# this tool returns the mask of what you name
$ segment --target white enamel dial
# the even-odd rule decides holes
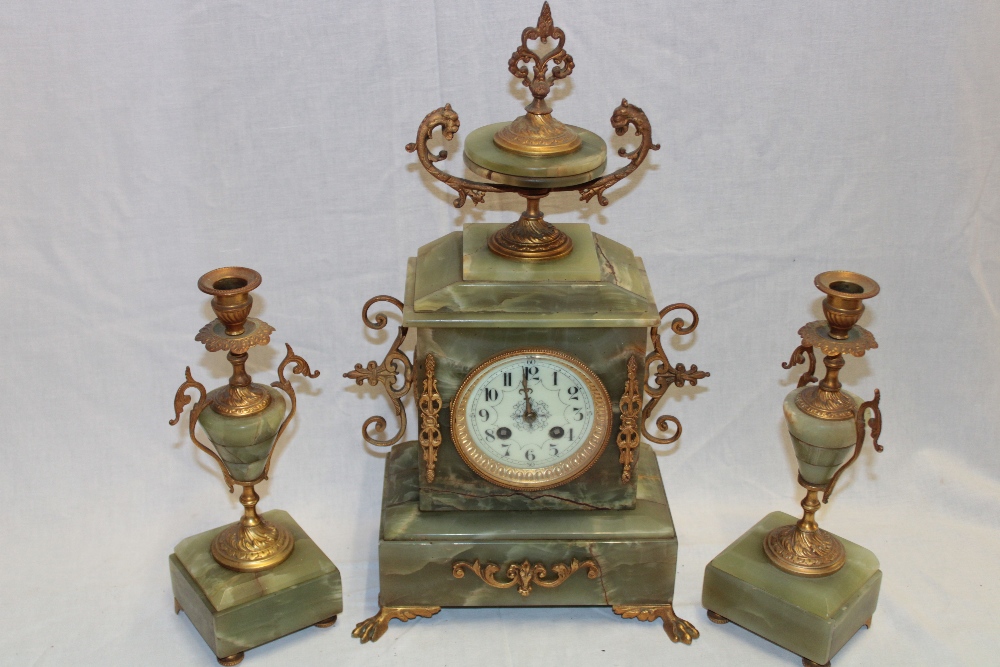
[[[453,441],[466,462],[483,477],[502,486],[537,489],[554,487],[580,475],[594,462],[608,440],[610,404],[606,391],[595,374],[577,359],[556,351],[537,349],[525,349],[504,353],[488,360],[469,375],[457,393],[452,407]]]

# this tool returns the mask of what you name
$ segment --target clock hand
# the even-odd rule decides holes
[[[523,414],[523,419],[529,424],[533,423],[537,417],[537,415],[531,406],[530,397],[531,390],[528,386],[528,380],[527,369],[525,369],[522,380],[522,387],[520,391],[525,397],[525,410]]]

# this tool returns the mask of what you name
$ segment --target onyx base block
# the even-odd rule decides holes
[[[245,651],[334,617],[343,611],[341,577],[339,571],[294,520],[285,511],[273,510],[260,515],[266,520],[282,525],[290,530],[295,540],[294,550],[288,559],[271,570],[257,573],[240,573],[224,568],[215,561],[210,552],[210,543],[223,527],[192,536],[179,543],[169,558],[169,565],[176,612],[182,609],[218,658],[237,656]]]
[[[394,446],[387,460],[379,547],[381,607],[472,607],[662,605],[672,603],[676,568],[677,540],[654,451],[645,444],[639,449],[636,507],[630,510],[552,511],[469,511],[433,512],[419,510],[419,445],[411,442]],[[600,572],[592,579],[582,567],[554,589],[535,585],[528,594],[519,593],[517,587],[499,588],[491,586],[466,567],[460,577],[455,577],[456,562],[498,565],[495,581],[508,583],[509,564],[543,564],[549,581],[556,577],[552,566],[561,563],[569,567],[573,560],[595,562]]]
[[[768,532],[776,527],[795,523],[797,519],[783,512],[774,512],[764,518],[706,566],[702,602],[706,609],[818,665],[826,665],[863,625],[869,625],[877,604],[882,576],[878,561],[872,552],[840,537],[847,554],[847,564],[839,571],[826,577],[808,578],[785,573],[772,565],[763,550],[763,541]]]

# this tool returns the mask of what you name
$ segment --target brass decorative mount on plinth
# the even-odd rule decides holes
[[[256,572],[271,569],[288,558],[294,549],[294,537],[285,527],[262,520],[255,509],[259,498],[253,486],[267,478],[274,448],[296,411],[296,398],[294,388],[284,375],[287,365],[293,364],[290,372],[312,378],[319,376],[286,343],[286,355],[277,368],[278,379],[270,386],[280,389],[289,397],[290,409],[284,415],[284,401],[273,406],[272,389],[254,382],[245,369],[249,348],[267,344],[274,329],[265,322],[249,317],[253,301],[250,292],[261,284],[261,275],[254,270],[241,267],[225,267],[205,273],[198,281],[200,291],[213,295],[212,306],[218,318],[201,329],[196,338],[210,351],[225,350],[234,371],[227,385],[208,392],[202,384],[194,380],[189,366],[185,371],[185,381],[177,390],[174,400],[175,417],[169,423],[176,426],[184,408],[192,400],[186,392],[193,388],[200,394],[189,415],[189,435],[194,444],[217,462],[230,492],[238,485],[244,487],[239,500],[245,511],[239,522],[223,529],[212,541],[211,554],[220,565],[239,572]],[[234,438],[227,430],[228,420],[252,420],[256,420],[248,430],[262,437],[248,444],[242,432]],[[221,416],[222,422],[201,423],[215,449],[209,448],[198,439],[195,428],[207,409]],[[234,473],[232,466],[243,466],[248,470],[260,465],[260,474],[249,477],[241,472]],[[280,426],[268,417],[268,409],[281,411]]]
[[[834,447],[827,443],[814,444],[800,438],[796,452],[800,470],[797,482],[808,491],[801,504],[804,514],[796,524],[776,527],[764,539],[764,551],[771,562],[784,572],[807,577],[823,577],[839,571],[846,562],[846,549],[836,537],[818,526],[814,516],[821,505],[817,495],[823,493],[822,503],[828,502],[837,481],[845,470],[858,458],[866,435],[866,416],[870,410],[873,416],[867,422],[876,452],[884,449],[877,441],[881,431],[880,393],[877,388],[873,399],[857,405],[855,399],[842,390],[839,373],[845,365],[844,354],[862,357],[867,350],[879,347],[873,335],[856,324],[865,310],[862,301],[879,294],[879,284],[864,275],[847,271],[827,271],[816,276],[814,285],[828,296],[822,301],[826,321],[811,322],[798,330],[802,341],[783,368],[789,369],[810,359],[808,370],[799,378],[794,404],[801,412],[801,419],[832,423],[854,421],[853,455],[842,465],[831,456],[832,465],[826,465],[827,475],[835,470],[825,483],[812,483],[802,475],[803,465],[819,466],[816,461],[803,460],[803,448],[809,452],[805,457],[816,456],[812,450],[843,451],[844,447]],[[825,377],[814,386],[816,362],[814,347],[824,353]],[[793,438],[804,426],[786,416]]]
[[[427,114],[419,126],[416,141],[405,146],[408,152],[415,152],[427,172],[459,193],[453,204],[461,208],[470,197],[475,205],[484,201],[486,193],[511,192],[527,198],[527,207],[518,220],[497,232],[488,240],[489,249],[496,255],[515,260],[553,260],[572,253],[572,243],[567,235],[545,220],[539,206],[540,200],[553,192],[578,191],[583,202],[596,197],[603,207],[609,203],[603,192],[636,170],[650,150],[658,150],[660,145],[653,143],[650,124],[644,112],[624,99],[612,114],[611,123],[617,135],[623,136],[631,125],[641,140],[633,152],[622,148],[617,152],[631,163],[604,176],[606,146],[599,137],[579,128],[570,128],[552,117],[551,110],[545,99],[555,81],[569,76],[574,67],[573,58],[564,50],[565,32],[554,25],[547,1],[536,25],[524,29],[520,45],[508,61],[509,70],[532,92],[533,100],[526,108],[527,114],[493,132],[489,144],[499,150],[487,160],[489,148],[478,144],[474,151],[466,141],[465,158],[469,169],[493,182],[472,181],[451,175],[435,167],[434,163],[448,158],[446,149],[434,154],[426,147],[434,130],[440,127],[445,140],[452,141],[460,126],[458,115],[448,104]],[[551,38],[555,43],[548,52],[540,55],[528,46],[529,40],[547,44]],[[522,63],[533,63],[532,74]],[[492,125],[472,133],[482,133]],[[549,63],[557,65],[550,72]]]

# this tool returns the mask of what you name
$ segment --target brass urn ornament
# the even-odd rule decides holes
[[[244,510],[239,522],[186,539],[178,545],[170,559],[176,611],[184,609],[224,665],[238,664],[244,651],[312,624],[331,624],[342,608],[339,572],[286,512],[274,511],[258,515],[256,485],[267,478],[274,449],[296,411],[296,392],[284,372],[315,378],[320,376],[286,344],[286,355],[277,368],[278,379],[269,386],[253,382],[245,368],[251,347],[268,344],[274,328],[261,320],[249,317],[253,303],[251,292],[261,284],[260,273],[243,267],[225,267],[205,273],[198,281],[199,290],[212,296],[211,306],[218,318],[205,325],[195,338],[211,352],[225,351],[233,372],[227,384],[209,391],[193,378],[190,367],[185,370],[185,381],[177,390],[174,401],[175,417],[169,423],[176,426],[186,405],[192,402],[187,392],[193,388],[199,395],[189,413],[188,434],[196,446],[215,460],[231,493],[236,485],[243,487],[239,499]],[[274,615],[269,626],[263,629],[255,619],[264,612]],[[310,604],[297,609],[289,606],[309,593]],[[195,429],[200,424],[212,447],[201,442]],[[297,543],[307,551],[296,563]],[[244,583],[256,577],[261,581],[248,589]],[[217,565],[203,562],[207,550]]]
[[[840,476],[859,458],[869,427],[876,452],[884,450],[878,441],[881,430],[880,393],[877,388],[868,402],[844,390],[838,376],[848,355],[859,357],[878,346],[873,335],[857,324],[865,309],[863,301],[879,294],[879,284],[864,275],[847,271],[827,271],[815,277],[815,286],[826,295],[823,304],[824,320],[810,322],[798,331],[802,341],[783,368],[789,369],[808,360],[808,367],[784,401],[783,409],[798,466],[798,482],[806,491],[802,518],[792,524],[788,515],[777,511],[765,518],[707,566],[702,600],[712,620],[720,624],[732,621],[802,656],[804,666],[824,665],[863,624],[870,627],[881,581],[881,572],[874,554],[819,527],[814,516],[823,503],[828,502]],[[816,376],[816,349],[822,353],[825,373],[821,381]]]
[[[547,2],[534,26],[526,27],[507,67],[533,97],[522,117],[477,128],[464,140],[464,164],[483,181],[462,179],[437,168],[448,152],[431,153],[427,145],[437,128],[449,142],[459,132],[459,117],[449,104],[428,113],[419,125],[416,141],[405,146],[432,176],[457,192],[455,207],[483,202],[487,193],[514,192],[526,200],[525,210],[514,223],[471,223],[418,249],[408,265],[404,300],[378,295],[364,305],[361,316],[366,327],[380,331],[389,323],[385,313],[368,313],[378,303],[399,308],[403,319],[385,360],[358,364],[344,375],[358,384],[382,386],[392,405],[399,428],[388,432],[384,417],[370,416],[361,427],[367,445],[392,448],[387,458],[379,540],[380,589],[378,613],[358,624],[352,634],[364,643],[380,639],[391,621],[434,616],[442,607],[610,606],[621,618],[660,622],[672,641],[690,644],[700,633],[673,610],[677,540],[655,453],[640,438],[667,445],[681,437],[680,423],[674,416],[653,414],[669,386],[695,385],[709,373],[667,360],[658,329],[666,321],[678,337],[694,332],[699,320],[694,308],[681,302],[657,309],[642,261],[627,247],[592,231],[587,223],[548,223],[539,202],[554,192],[577,191],[581,200],[609,204],[604,191],[634,172],[656,146],[646,114],[625,100],[611,115],[612,127],[619,136],[634,128],[635,148],[618,152],[629,163],[606,176],[607,145],[596,133],[557,120],[546,98],[551,89],[575,70],[563,30],[555,25]],[[416,386],[419,425],[417,442],[402,442],[407,423],[403,398]],[[415,363],[400,348],[411,329],[416,331]],[[676,311],[687,313],[691,320],[665,318]]]
[[[651,126],[643,110],[625,100],[612,112],[611,123],[617,135],[625,135],[630,125],[641,139],[634,150],[619,149],[619,154],[630,162],[611,174],[602,175],[607,165],[607,145],[599,136],[585,129],[566,125],[554,118],[546,98],[554,84],[573,73],[574,61],[564,48],[566,37],[564,31],[554,25],[547,1],[535,26],[523,29],[520,44],[510,58],[507,69],[531,91],[533,100],[525,109],[527,113],[512,122],[487,125],[472,132],[465,141],[464,161],[471,171],[492,182],[471,181],[442,172],[433,164],[446,158],[449,152],[430,153],[427,143],[438,126],[446,140],[451,140],[460,128],[459,116],[448,104],[429,113],[419,127],[417,141],[406,146],[407,151],[416,152],[423,167],[434,177],[459,193],[453,204],[461,208],[470,197],[475,205],[484,201],[486,193],[512,192],[526,198],[527,207],[518,220],[489,235],[488,248],[503,258],[540,261],[564,257],[573,250],[573,241],[568,235],[545,220],[539,201],[553,192],[577,191],[584,202],[596,197],[603,207],[609,203],[603,192],[636,170],[650,150],[659,150],[659,145],[652,142]],[[539,45],[533,50],[528,43],[536,40]]]

